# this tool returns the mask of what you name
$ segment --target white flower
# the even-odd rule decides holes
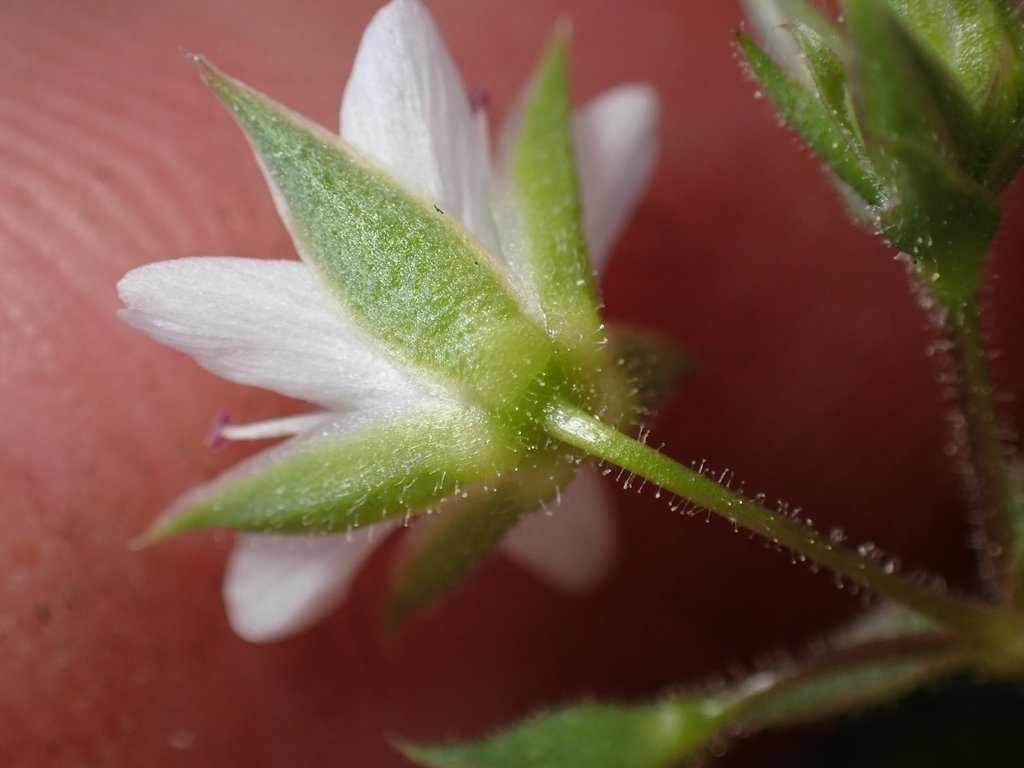
[[[148,265],[130,272],[119,284],[124,320],[162,342],[192,355],[204,367],[225,378],[315,403],[325,410],[313,414],[223,429],[229,440],[294,436],[185,496],[167,515],[171,521],[204,504],[230,515],[231,503],[220,501],[236,492],[263,503],[276,492],[318,511],[317,532],[339,530],[335,535],[301,535],[301,523],[267,523],[288,533],[240,533],[228,566],[223,590],[231,625],[241,637],[262,643],[303,631],[344,598],[355,572],[403,515],[392,516],[361,531],[353,528],[368,521],[320,504],[330,494],[349,499],[345,478],[358,476],[362,493],[350,506],[379,504],[382,512],[397,499],[414,512],[441,507],[446,513],[420,517],[429,524],[412,526],[401,562],[415,563],[434,540],[444,542],[446,521],[459,521],[504,494],[503,485],[524,488],[498,534],[523,513],[561,496],[552,514],[525,516],[504,539],[504,550],[558,587],[584,589],[606,570],[613,544],[605,502],[591,468],[575,473],[575,460],[522,466],[521,458],[508,459],[502,435],[478,397],[410,361],[375,332],[374,325],[340,299],[310,249],[305,226],[263,158],[263,164],[280,213],[291,229],[303,261],[274,261],[221,257],[190,258]],[[444,214],[455,219],[488,251],[498,274],[525,317],[554,336],[545,280],[529,257],[529,234],[507,171],[509,151],[492,167],[484,112],[474,108],[428,12],[415,0],[395,0],[377,13],[364,35],[342,103],[341,139]],[[587,240],[598,267],[645,186],[655,155],[656,98],[648,87],[635,85],[615,89],[589,104],[572,120]],[[286,488],[274,471],[309,459],[296,474],[314,490]],[[415,483],[432,467],[437,500]],[[395,488],[397,465],[410,474],[409,489]],[[501,377],[509,365],[498,361],[486,376]],[[410,452],[395,459],[392,444]],[[253,529],[250,519],[233,527]]]

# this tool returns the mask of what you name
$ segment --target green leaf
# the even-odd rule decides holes
[[[251,531],[290,533],[338,533],[416,512],[512,466],[520,459],[512,447],[515,439],[501,432],[480,409],[452,408],[413,416],[380,418],[358,428],[322,434],[323,429],[259,455],[184,498],[145,538],[156,539],[201,527],[219,527]]]
[[[439,746],[401,745],[402,751],[413,760],[432,768],[617,768],[666,768],[686,757],[698,754],[717,737],[725,720],[726,710],[716,698],[693,697],[673,700],[650,706],[627,707],[604,704],[582,704],[539,715],[521,725],[487,740],[471,743]]]
[[[591,369],[600,359],[600,345],[603,337],[594,278],[583,233],[580,194],[574,156],[565,41],[560,38],[554,42],[536,74],[523,102],[507,159],[519,216],[526,238],[526,258],[549,332],[558,340],[573,369]]]
[[[403,744],[400,748],[415,761],[431,768],[659,768],[703,756],[707,748],[736,734],[811,722],[898,698],[922,684],[942,678],[963,667],[967,655],[945,635],[935,633],[904,637],[829,650],[780,674],[760,673],[738,684],[731,690],[708,696],[680,696],[645,706],[620,706],[598,703],[587,703],[543,713],[491,738],[460,744],[426,746]]]
[[[881,201],[878,183],[867,163],[861,160],[852,149],[830,109],[826,107],[818,93],[791,76],[758,46],[753,39],[741,32],[738,36],[738,43],[752,72],[785,119],[840,180],[857,194],[868,205],[878,205]]]
[[[521,395],[547,367],[553,349],[546,333],[524,315],[489,254],[452,219],[412,193],[334,137],[197,59],[203,76],[242,126],[276,191],[276,197],[304,259],[319,271],[356,321],[381,340],[399,359],[425,370],[491,406],[504,406]]]

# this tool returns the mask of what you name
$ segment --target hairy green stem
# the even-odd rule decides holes
[[[982,602],[952,595],[903,577],[884,566],[820,534],[805,522],[777,513],[681,464],[571,405],[556,402],[550,405],[546,416],[548,433],[566,443],[619,466],[742,527],[808,558],[854,583],[900,603],[989,648],[1003,648],[1010,638],[1024,638],[1021,620],[1016,614]]]
[[[955,674],[969,667],[973,659],[971,652],[952,635],[929,633],[872,641],[854,646],[832,649],[799,664],[776,676],[768,676],[762,684],[753,678],[754,691],[739,690],[732,708],[734,718],[746,728],[754,730],[812,722],[860,709],[881,702],[894,700],[923,685]]]
[[[953,345],[953,356],[957,369],[958,396],[964,420],[964,439],[970,452],[973,500],[977,503],[980,533],[985,538],[980,544],[983,575],[993,590],[993,596],[1002,602],[1009,602],[1019,590],[1019,579],[1015,573],[1020,557],[1016,542],[1020,537],[1021,520],[1010,478],[1008,447],[1000,436],[1000,425],[994,402],[981,328],[978,303],[974,301],[960,304],[946,314],[946,323]]]

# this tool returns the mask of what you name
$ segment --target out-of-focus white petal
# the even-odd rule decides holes
[[[478,129],[465,88],[430,14],[417,0],[395,0],[379,10],[365,31],[343,99],[341,111],[341,137],[414,189],[420,192],[475,234],[492,253],[499,252],[488,207],[489,163],[486,134]]]
[[[604,93],[582,107],[574,116],[573,130],[584,215],[584,228],[595,270],[600,271],[611,248],[645,191],[654,166],[658,147],[657,127],[660,110],[657,94],[649,85],[622,85]]]
[[[799,46],[785,28],[799,16],[798,3],[788,0],[743,0],[747,15],[760,35],[767,51],[789,74],[809,84],[813,81],[812,74],[805,61]]]
[[[551,509],[524,516],[501,542],[502,550],[544,581],[567,593],[578,593],[596,586],[609,572],[615,556],[617,536],[608,496],[593,468],[588,466],[582,468],[561,494],[560,503]]]
[[[232,381],[262,387],[338,410],[373,403],[415,401],[425,397],[425,386],[392,360],[368,334],[352,322],[313,271],[301,262],[218,257],[193,257],[150,264],[131,271],[117,286],[126,308],[118,313],[125,321],[163,343],[192,355],[205,368]]]
[[[245,640],[259,643],[280,640],[303,631],[321,619],[343,600],[356,572],[393,527],[395,523],[387,522],[348,534],[315,537],[262,534],[243,534],[238,537],[226,569],[223,591],[229,622],[236,633]]]

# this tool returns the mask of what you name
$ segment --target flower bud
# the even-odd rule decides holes
[[[749,0],[752,15],[761,25],[773,57],[742,33],[739,42],[752,71],[787,120],[831,169],[856,213],[909,257],[918,275],[947,309],[974,297],[981,281],[984,256],[1001,217],[997,196],[1024,162],[1024,31],[1019,10],[1004,0],[966,0],[954,3],[929,0],[844,0],[842,28],[800,0]]]

